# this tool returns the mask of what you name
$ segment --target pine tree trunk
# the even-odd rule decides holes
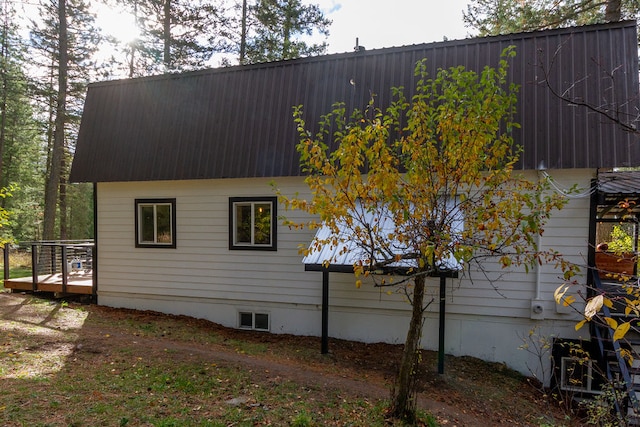
[[[135,57],[137,49],[138,43],[138,39],[137,39],[130,43],[130,47],[131,51],[130,53],[129,68],[129,72],[128,77],[133,79],[135,72]],[[138,5],[137,0],[133,2],[133,7],[134,21],[137,26],[139,22],[138,11]]]
[[[246,60],[246,50],[247,28],[247,0],[243,0],[242,9],[241,35],[240,48],[240,55],[239,64],[241,65],[245,64]]]
[[[171,53],[171,0],[165,0],[164,5],[163,32],[164,41],[164,45],[163,60],[165,68],[165,72],[171,71],[172,68]]]
[[[608,22],[617,22],[621,20],[621,0],[607,0],[606,4],[605,15],[605,20]]]
[[[67,215],[68,211],[67,200],[67,187],[68,183],[65,177],[65,173],[61,173],[60,181],[59,208],[59,235],[61,240],[68,240],[68,220]],[[63,158],[61,170],[65,170],[65,163]]]
[[[0,70],[2,79],[2,99],[0,107],[0,185],[4,184],[5,180],[3,174],[3,164],[6,129],[6,117],[9,82],[8,81],[8,68],[4,68]],[[8,25],[6,18],[4,21],[3,19],[1,56],[3,65],[8,63]]]
[[[290,8],[290,5],[286,4],[283,11],[284,15],[282,24],[283,26],[283,36],[282,55],[282,59],[292,59],[291,44],[291,32],[293,25],[293,21],[292,12]]]
[[[66,113],[67,81],[68,51],[68,44],[66,14],[66,0],[59,0],[58,12],[59,24],[59,52],[58,75],[58,87],[55,122],[54,138],[51,155],[50,173],[47,179],[44,215],[43,236],[44,240],[53,240],[55,237],[55,223],[62,162],[64,151]]]
[[[414,420],[416,407],[415,396],[415,374],[418,362],[418,353],[423,324],[423,308],[425,289],[425,277],[421,275],[415,277],[414,284],[414,289],[412,307],[412,315],[403,351],[399,372],[394,385],[390,415],[395,418],[411,422]]]

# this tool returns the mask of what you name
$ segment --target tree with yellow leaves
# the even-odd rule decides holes
[[[410,100],[406,99],[401,88],[393,88],[394,100],[384,111],[376,107],[374,97],[366,110],[348,114],[344,105],[339,104],[321,120],[318,133],[314,135],[307,128],[301,106],[294,113],[300,135],[299,152],[311,199],[277,193],[287,209],[300,209],[312,215],[313,220],[304,224],[285,222],[292,227],[326,227],[331,231],[326,238],[316,238],[306,254],[326,246],[341,247],[338,253],[351,249],[357,253],[354,269],[359,287],[363,277],[370,277],[376,286],[394,286],[404,292],[412,306],[411,319],[389,413],[396,418],[412,421],[415,415],[414,383],[425,309],[426,278],[447,269],[463,266],[468,271],[474,263],[482,269],[484,259],[495,258],[503,267],[522,266],[527,268],[534,263],[555,260],[570,270],[557,253],[543,253],[536,247],[536,240],[550,214],[564,205],[565,199],[547,191],[547,181],[530,181],[513,171],[520,151],[514,144],[512,134],[517,87],[507,81],[508,60],[516,54],[512,48],[507,48],[496,68],[486,67],[479,73],[459,67],[439,70],[434,78],[427,75],[425,61],[418,62],[415,69],[416,91]],[[336,261],[328,258],[326,264]]]

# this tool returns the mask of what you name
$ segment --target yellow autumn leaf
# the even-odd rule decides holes
[[[615,331],[613,335],[613,341],[617,341],[623,338],[626,334],[630,328],[631,325],[630,322],[626,322],[621,324],[615,329]]]
[[[630,368],[632,366],[634,359],[633,355],[632,354],[628,349],[622,348],[620,350],[620,354],[627,362]]]
[[[567,286],[563,284],[556,289],[554,293],[554,298],[557,304],[561,304],[561,302],[562,298],[568,289],[568,286]]]
[[[606,317],[604,319],[605,321],[611,329],[616,330],[618,326],[618,324],[616,320],[612,318]]]
[[[588,321],[586,320],[587,319],[583,320],[576,324],[575,329],[577,331],[584,326],[584,324]]]
[[[603,295],[597,295],[588,301],[585,308],[585,319],[589,320],[600,310],[603,305],[604,299]]]
[[[608,298],[604,298],[603,296],[603,305],[611,309],[613,308],[613,302]]]
[[[354,275],[356,278],[360,276],[363,272],[364,268],[361,266],[358,265],[354,266]]]
[[[357,289],[358,288],[359,290],[360,286],[361,288],[362,282],[361,280],[357,280],[355,283]]]
[[[563,298],[563,306],[567,307],[574,303],[576,300],[577,299],[573,296],[570,295]]]

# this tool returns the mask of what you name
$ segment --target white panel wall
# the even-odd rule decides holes
[[[297,245],[307,245],[314,234],[307,230],[292,230],[278,225],[278,251],[229,251],[228,246],[228,198],[238,196],[273,196],[273,191],[267,178],[136,183],[99,183],[98,188],[98,302],[104,305],[153,310],[203,318],[231,327],[238,327],[238,311],[269,312],[272,332],[318,336],[321,332],[321,273],[304,271]],[[534,362],[528,354],[518,349],[530,329],[538,328],[547,335],[574,337],[575,314],[556,308],[552,293],[561,283],[560,272],[547,264],[525,274],[523,270],[509,273],[489,264],[487,268],[497,280],[492,283],[477,273],[472,273],[473,283],[468,279],[447,279],[447,324],[446,351],[455,355],[470,355],[505,363],[526,373]],[[368,342],[381,341],[403,343],[407,329],[409,306],[402,295],[375,288],[366,282],[359,290],[354,285],[355,279],[351,274],[330,273],[330,336]],[[177,228],[177,249],[134,248],[134,202],[135,198],[176,198]],[[575,262],[585,263],[587,252],[589,197],[571,200],[568,206],[553,217],[541,239],[541,247],[557,249]],[[437,347],[438,278],[430,281],[428,296],[434,299],[427,318],[423,346],[432,350]],[[593,170],[550,171],[557,183],[567,187],[576,184],[587,187]],[[285,194],[306,193],[302,180],[297,178],[276,178],[276,182]],[[542,315],[532,320],[531,306],[533,302],[545,307]],[[280,205],[277,213],[293,219],[303,218],[300,212],[284,212]]]

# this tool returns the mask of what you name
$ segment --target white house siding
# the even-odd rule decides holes
[[[291,230],[278,224],[278,251],[232,251],[228,249],[228,199],[237,196],[272,196],[271,179],[227,179],[220,180],[111,183],[98,183],[98,302],[103,305],[153,310],[203,318],[231,327],[238,327],[238,311],[269,312],[271,332],[319,336],[321,332],[321,273],[304,271],[297,245],[308,245],[314,234],[308,230]],[[472,284],[468,279],[447,279],[446,316],[446,352],[455,355],[470,355],[507,364],[527,374],[536,363],[535,356],[517,349],[532,328],[537,328],[536,335],[574,337],[575,314],[556,307],[552,293],[561,284],[560,273],[547,264],[528,273],[502,271],[495,265],[486,265],[490,273],[504,276],[492,284],[476,273]],[[407,330],[409,306],[401,295],[365,285],[356,290],[352,274],[330,273],[329,333],[332,337],[370,342],[383,341],[402,344]],[[177,228],[177,249],[134,248],[134,202],[135,198],[176,198]],[[586,263],[589,211],[589,197],[571,200],[567,207],[551,219],[540,242],[543,247],[556,249],[575,262]],[[437,348],[439,279],[432,279],[428,292],[435,300],[427,312],[423,347],[430,349]],[[556,182],[566,187],[576,184],[586,188],[595,171],[590,170],[550,171]],[[274,180],[286,195],[306,191],[301,178],[278,178]],[[532,319],[531,303],[543,305],[543,314]],[[285,212],[280,205],[277,213],[295,219],[302,219],[300,212]]]
[[[321,296],[321,288],[309,281],[297,251],[298,238],[303,236],[288,233],[286,228],[279,226],[278,251],[229,251],[228,246],[228,209],[229,197],[242,196],[274,196],[267,180],[203,180],[199,181],[118,183],[98,183],[98,300],[100,304],[180,313],[208,319],[227,326],[238,327],[238,310],[266,312],[270,313],[271,331],[318,335],[319,328],[315,316]],[[154,248],[136,248],[134,244],[134,202],[135,198],[176,198],[176,249]],[[284,185],[300,180],[282,179]]]

